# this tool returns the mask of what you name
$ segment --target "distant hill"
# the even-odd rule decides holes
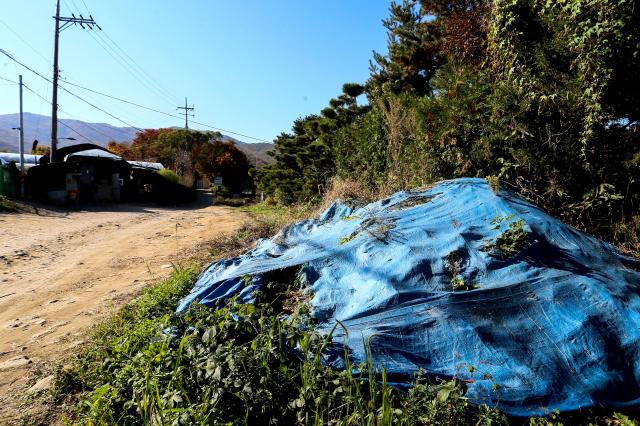
[[[138,130],[131,127],[118,127],[103,123],[90,123],[78,120],[66,119],[59,119],[62,124],[58,125],[58,139],[73,137],[76,141],[59,140],[59,147],[67,146],[72,144],[89,142],[105,147],[109,141],[114,140],[118,142],[129,143],[133,140]],[[34,140],[38,140],[40,146],[50,146],[51,119],[47,116],[25,112],[23,116],[25,133],[25,149],[29,151]],[[0,115],[0,150],[6,150],[12,152],[18,152],[19,138],[18,131],[11,129],[19,126],[19,114],[12,114]],[[226,140],[233,141],[247,156],[250,162],[259,166],[272,163],[274,159],[265,153],[273,148],[273,143],[245,143],[228,136],[224,136]]]

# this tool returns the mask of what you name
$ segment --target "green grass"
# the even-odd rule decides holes
[[[331,345],[332,337],[315,332],[306,305],[302,305],[288,318],[281,317],[281,296],[293,290],[295,269],[271,273],[265,290],[259,294],[255,305],[245,305],[233,302],[217,310],[195,305],[184,315],[173,315],[172,310],[180,294],[193,284],[193,271],[182,270],[149,291],[129,307],[99,327],[84,353],[77,359],[73,368],[58,371],[56,391],[60,399],[74,395],[78,398],[73,410],[67,413],[69,422],[84,424],[300,424],[375,425],[407,424],[487,424],[488,419],[500,420],[504,418],[495,410],[471,408],[464,396],[465,385],[455,381],[430,383],[418,376],[410,392],[404,393],[388,386],[385,371],[376,369],[369,361],[361,365],[351,365],[347,356],[345,369],[339,372],[323,365],[321,356]]]
[[[248,205],[242,208],[242,211],[255,215],[259,220],[266,221],[271,221],[285,225],[295,221],[305,219],[312,215],[316,206],[313,204],[300,204],[288,206],[273,205],[265,202]]]
[[[18,206],[13,202],[4,196],[0,195],[0,212],[14,212],[18,210]]]
[[[239,207],[247,205],[249,201],[247,199],[243,198],[227,198],[219,196],[215,198],[215,204],[218,205],[222,205],[232,207]]]
[[[465,383],[457,381],[430,381],[419,373],[406,393],[390,386],[385,371],[372,364],[370,354],[363,364],[353,365],[349,357],[343,354],[344,369],[334,370],[321,363],[322,355],[333,346],[332,335],[337,330],[348,333],[339,322],[328,336],[316,330],[294,268],[271,272],[265,278],[268,284],[256,296],[255,305],[244,305],[233,300],[216,310],[193,304],[184,316],[173,314],[177,301],[192,288],[198,268],[177,268],[170,278],[147,290],[135,301],[94,328],[89,342],[68,368],[58,368],[54,393],[56,403],[65,409],[66,421],[73,424],[108,425],[168,424],[185,425],[195,424],[410,425],[505,425],[510,421],[498,410],[486,406],[472,407],[465,397]],[[252,240],[270,235],[301,213],[262,205],[242,207],[258,219],[257,224],[248,225],[210,249],[213,254],[228,256],[245,248]],[[635,423],[621,415],[590,417],[583,413],[576,417],[552,415],[547,418],[529,420],[535,425],[590,424],[630,425]],[[522,418],[513,424],[523,424]]]

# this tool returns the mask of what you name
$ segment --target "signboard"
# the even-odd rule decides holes
[[[215,177],[213,183],[216,185],[220,185],[218,186],[222,185],[222,177]]]

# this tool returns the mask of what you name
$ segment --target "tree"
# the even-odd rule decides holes
[[[123,143],[118,142],[114,141],[109,141],[106,148],[111,152],[121,157],[126,160],[130,160],[131,155],[129,146]]]
[[[31,154],[38,155],[47,155],[50,153],[50,149],[48,146],[44,146],[41,145],[37,146],[33,149],[31,150]]]
[[[203,132],[185,129],[168,129],[149,129],[138,133],[126,153],[127,159],[159,162],[176,173],[185,181],[193,181],[200,176],[205,176],[211,180],[217,176],[222,176],[225,186],[236,193],[251,186],[248,173],[250,166],[245,154],[232,143],[222,141],[222,135],[218,132]],[[109,145],[116,150],[122,148],[117,145]]]

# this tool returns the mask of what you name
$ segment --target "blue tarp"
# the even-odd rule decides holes
[[[270,240],[261,240],[254,249],[239,257],[215,262],[202,273],[191,293],[181,301],[177,311],[183,311],[194,300],[212,306],[234,295],[249,303],[253,291],[261,286],[264,272],[300,265],[302,278],[312,295],[312,314],[326,332],[340,319],[348,329],[348,338],[338,328],[333,340],[346,345],[357,363],[365,359],[365,342],[369,343],[374,364],[408,381],[419,370],[437,377],[454,377],[467,382],[470,402],[497,405],[510,415],[541,415],[553,410],[567,411],[599,405],[618,407],[638,404],[640,397],[640,262],[625,256],[610,245],[570,227],[508,191],[494,192],[484,179],[460,179],[438,183],[428,189],[397,193],[387,199],[356,209],[337,201],[319,219],[303,221],[288,227]],[[496,241],[519,219],[527,238],[516,253],[508,256],[496,249]],[[246,274],[254,278],[249,283],[243,279]]]

